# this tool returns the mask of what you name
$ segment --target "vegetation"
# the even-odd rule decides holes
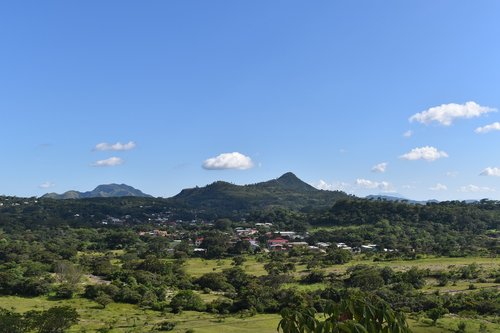
[[[499,330],[500,308],[498,242],[500,203],[495,201],[430,203],[422,205],[393,201],[364,200],[315,190],[289,173],[276,180],[244,187],[228,184],[214,184],[202,189],[192,189],[172,199],[135,197],[64,200],[0,197],[0,316],[0,332],[62,332],[84,329],[114,332],[162,330],[208,332],[207,325],[254,325],[264,331],[275,331],[281,314],[280,330],[287,332],[314,330],[320,332],[349,331],[388,331],[441,332],[447,329],[463,332]],[[281,242],[280,250],[272,249],[270,241]],[[122,318],[124,313],[135,313],[128,318]],[[53,319],[64,315],[67,321]]]

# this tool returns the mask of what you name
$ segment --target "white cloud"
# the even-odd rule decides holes
[[[494,192],[495,190],[495,189],[487,187],[482,187],[470,184],[470,185],[460,187],[459,192],[469,193],[488,192]]]
[[[372,167],[371,171],[373,172],[380,173],[384,173],[386,170],[388,163],[386,162],[382,162]]]
[[[250,157],[244,155],[238,152],[233,152],[231,153],[224,153],[212,158],[205,160],[202,165],[203,169],[212,170],[235,169],[244,170],[252,168],[254,165]]]
[[[116,166],[120,165],[124,163],[124,160],[118,157],[110,157],[110,158],[103,160],[99,160],[95,162],[92,166],[97,167],[109,167]]]
[[[411,185],[406,185],[408,184],[404,185],[401,187],[404,189],[415,189],[415,186]]]
[[[315,184],[312,185],[315,187],[321,190],[336,191],[340,191],[349,192],[352,186],[352,185],[348,183],[342,182],[327,183],[327,182],[323,180],[319,180],[319,182]]]
[[[413,131],[411,130],[409,130],[403,133],[403,137],[408,138],[409,138],[413,135]]]
[[[487,167],[487,168],[483,170],[480,174],[482,176],[495,176],[500,177],[500,168],[496,167]]]
[[[361,179],[357,178],[355,183],[357,187],[358,187],[362,189],[376,189],[380,190],[384,192],[395,192],[394,188],[393,187],[390,183],[385,181],[379,182],[369,180],[365,179]]]
[[[136,146],[135,142],[131,141],[127,142],[129,143],[122,144],[121,142],[113,143],[115,144],[105,143],[105,142],[97,144],[93,150],[96,151],[123,151],[130,150],[136,147]]]
[[[448,157],[447,153],[443,151],[440,151],[434,147],[429,146],[426,146],[422,147],[412,149],[410,152],[400,156],[400,158],[408,160],[417,160],[422,159],[428,161],[432,161],[436,160],[440,158]]]
[[[441,123],[441,125],[448,126],[452,124],[455,119],[462,118],[471,118],[480,116],[487,113],[496,111],[496,109],[488,107],[482,106],[472,101],[470,101],[463,104],[458,104],[454,103],[446,104],[430,108],[428,110],[415,114],[409,118],[410,122],[416,121],[427,125],[433,122]]]
[[[448,189],[447,186],[440,183],[437,183],[434,187],[430,187],[429,190],[434,191],[444,191]]]
[[[500,122],[494,122],[494,123],[481,127],[476,128],[475,132],[479,134],[484,134],[493,131],[500,131]]]
[[[447,177],[451,177],[453,178],[458,176],[459,174],[459,172],[457,171],[448,171],[447,173],[446,171],[446,175]]]
[[[38,186],[39,188],[43,189],[47,189],[55,186],[55,184],[53,182],[47,181],[45,182],[44,182]]]

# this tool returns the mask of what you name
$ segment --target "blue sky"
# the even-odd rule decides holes
[[[443,199],[500,198],[500,123],[500,93],[499,1],[284,1],[13,1],[0,3],[0,154],[0,193],[21,196],[40,195],[49,191],[90,190],[102,183],[126,183],[156,196],[172,196],[184,188],[222,180],[243,184],[271,179],[291,170],[305,181],[325,189],[342,189],[358,195],[389,193],[417,199]]]

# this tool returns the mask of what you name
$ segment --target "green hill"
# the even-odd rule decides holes
[[[218,181],[204,187],[198,188],[185,189],[171,199],[172,201],[190,207],[194,207],[214,211],[235,211],[270,208],[275,207],[284,207],[292,209],[301,209],[309,207],[319,208],[331,206],[335,201],[349,197],[346,193],[338,191],[327,191],[319,190],[301,180],[291,172],[289,172],[276,179],[264,182],[248,185],[237,185],[225,182]]]

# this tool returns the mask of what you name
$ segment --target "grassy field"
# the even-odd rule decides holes
[[[162,313],[148,310],[144,310],[134,305],[113,303],[102,309],[93,302],[79,298],[61,301],[52,301],[44,297],[31,298],[11,297],[0,297],[0,306],[22,312],[34,309],[40,310],[59,305],[69,305],[77,308],[81,318],[79,324],[73,327],[69,332],[96,332],[99,328],[112,327],[109,333],[123,333],[148,332],[152,330],[156,324],[166,320],[177,323],[173,332],[184,332],[188,329],[193,329],[197,333],[240,333],[248,332],[271,333],[277,332],[276,328],[280,319],[279,315],[262,314],[251,317],[229,316],[225,317],[204,313],[186,311],[178,315]],[[465,319],[450,315],[438,320],[437,326],[431,326],[430,320],[423,318],[416,320],[409,317],[409,323],[414,333],[434,333],[455,332],[459,324],[462,320],[467,323],[467,333],[479,332],[479,326],[481,322],[485,323],[490,332],[500,332],[500,325],[483,319]]]
[[[53,301],[45,297],[28,298],[14,297],[0,297],[0,307],[22,312],[30,310],[41,310],[60,305],[68,305],[77,308],[81,318],[79,324],[73,327],[69,332],[96,332],[99,328],[108,327],[114,327],[109,333],[140,332],[150,332],[154,325],[166,320],[177,323],[173,332],[184,332],[189,328],[194,329],[196,333],[249,332],[276,332],[276,328],[279,321],[279,315],[268,315],[264,314],[251,317],[245,317],[235,316],[223,317],[206,313],[186,311],[177,315],[141,309],[136,306],[128,304],[113,303],[102,309],[94,302],[80,298],[76,298],[71,300]]]
[[[115,303],[109,304],[105,309],[101,309],[95,302],[80,298],[54,301],[46,297],[27,298],[15,297],[0,297],[0,307],[22,312],[30,310],[40,310],[59,305],[68,305],[77,309],[81,317],[79,324],[72,328],[70,332],[97,332],[99,328],[114,327],[108,332],[116,333],[149,332],[159,323],[166,320],[177,323],[173,332],[184,332],[188,329],[194,329],[195,333],[254,332],[275,332],[280,318],[279,315],[258,315],[251,317],[229,316],[223,317],[211,314],[186,311],[178,315],[142,309],[135,305]],[[358,264],[365,264],[379,266],[389,266],[396,270],[406,270],[413,266],[423,269],[444,270],[451,266],[458,267],[476,263],[485,270],[500,268],[500,258],[452,258],[434,257],[408,261],[401,260],[384,262],[377,262],[358,256],[354,261],[344,265],[332,266],[324,269],[328,272],[344,273],[348,267]],[[438,321],[437,326],[431,326],[429,320],[425,318],[409,318],[409,323],[415,333],[432,333],[455,332],[460,322],[467,322],[466,332],[478,332],[480,323],[485,323],[490,332],[500,332],[500,324],[495,324],[494,320],[461,318],[453,315],[448,315]],[[232,267],[230,259],[220,260],[207,260],[199,258],[187,259],[185,266],[188,274],[197,277],[209,272],[219,272],[224,269]],[[442,293],[451,292],[469,292],[470,281],[459,281],[454,285],[450,284],[444,287],[437,287],[437,281],[429,278],[423,292],[433,292],[438,290]],[[243,267],[248,273],[259,276],[266,274],[263,262],[257,261],[256,257],[248,257]],[[284,288],[297,288],[306,292],[326,288],[325,284],[321,283],[306,285],[296,283],[284,284]],[[478,289],[485,288],[498,288],[499,284],[489,282],[485,283],[474,282],[474,286]],[[208,303],[221,296],[213,293],[199,293],[203,300]],[[295,274],[298,276],[305,273],[304,265],[298,265]]]
[[[204,259],[200,258],[191,258],[186,261],[185,267],[187,273],[194,277],[198,277],[204,274],[211,272],[220,272],[225,269],[233,267],[231,259],[211,260]],[[258,262],[254,256],[248,256],[242,266],[248,275],[249,274],[259,276],[267,274],[264,268],[264,263]]]
[[[492,269],[500,267],[500,258],[472,257],[429,257],[420,259],[412,260],[375,261],[368,259],[363,259],[360,257],[355,257],[355,260],[343,265],[333,266],[326,269],[329,272],[343,273],[349,267],[354,265],[363,264],[380,267],[389,267],[400,271],[409,269],[412,267],[416,267],[420,269],[429,269],[434,271],[447,269],[451,266],[459,267],[468,265],[474,263],[478,264],[482,269]]]
[[[452,315],[448,315],[438,320],[436,326],[432,326],[431,320],[427,319],[422,319],[418,321],[411,319],[407,320],[413,333],[433,333],[456,332],[458,328],[459,322],[466,322],[466,333],[476,333],[480,332],[479,328],[481,323],[486,324],[487,332],[496,333],[500,332],[500,324],[496,324],[488,320],[481,319],[465,318],[460,318]]]
[[[344,273],[348,267],[360,264],[364,264],[372,266],[383,267],[387,266],[399,271],[407,270],[414,266],[420,269],[429,269],[434,271],[441,270],[445,270],[452,266],[458,267],[476,263],[483,269],[489,270],[500,267],[500,258],[470,257],[461,257],[457,258],[443,257],[431,257],[413,260],[375,261],[371,259],[367,259],[362,256],[357,256],[350,262],[343,265],[335,265],[325,268],[325,272],[329,273],[333,272],[338,273]],[[213,272],[220,272],[224,269],[231,268],[232,259],[210,260],[199,258],[191,258],[186,261],[185,267],[187,272],[194,277],[198,277],[206,273]],[[265,263],[257,261],[255,257],[249,256],[243,266],[247,273],[257,276],[265,275],[264,265]],[[296,270],[295,274],[301,275],[307,271],[305,265],[296,265]]]

